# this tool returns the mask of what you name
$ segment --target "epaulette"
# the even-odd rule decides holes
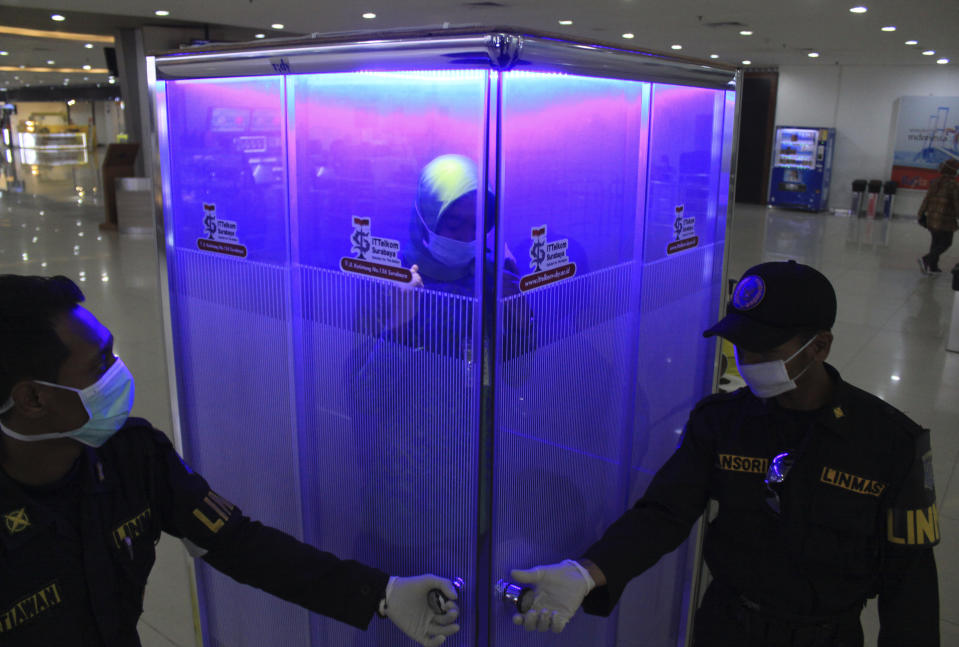
[[[861,400],[856,404],[867,410],[873,407],[874,414],[882,417],[885,426],[899,430],[910,438],[915,439],[928,430],[924,428],[913,420],[906,414],[881,398],[862,389],[846,383],[846,387],[852,392],[857,394]]]

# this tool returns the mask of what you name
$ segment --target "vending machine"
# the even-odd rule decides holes
[[[510,570],[577,556],[643,493],[653,474],[675,450],[691,407],[714,388],[716,345],[700,334],[720,316],[738,78],[734,68],[518,31],[465,29],[415,33],[336,36],[177,51],[148,58],[159,154],[161,280],[177,435],[187,462],[246,513],[324,550],[403,576],[427,572],[464,579],[459,632],[445,643],[460,647],[626,645],[636,634],[655,645],[682,645],[695,592],[697,534],[630,585],[613,617],[579,616],[560,636],[529,635],[516,627],[496,585]],[[232,581],[198,559],[196,582],[204,645],[379,646],[410,644],[391,623],[375,621],[366,632],[326,619]]]
[[[777,126],[775,133],[769,191],[769,205],[819,212],[827,208],[835,137],[835,128],[816,128]]]

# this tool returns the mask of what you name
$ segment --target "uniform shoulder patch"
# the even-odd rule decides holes
[[[209,490],[199,506],[193,510],[192,514],[197,520],[213,534],[218,533],[230,519],[236,509],[234,505],[212,490]]]
[[[939,521],[932,465],[932,455],[929,432],[924,430],[915,438],[913,460],[896,497],[887,510],[886,519],[886,538],[889,543],[906,546],[919,547],[936,545],[940,539]]]

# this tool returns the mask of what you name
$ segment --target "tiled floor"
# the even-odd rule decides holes
[[[810,214],[738,205],[730,237],[729,276],[734,277],[753,264],[766,260],[793,258],[816,266],[832,280],[839,295],[839,312],[831,360],[847,380],[886,399],[933,432],[934,461],[943,539],[936,552],[939,565],[943,646],[959,645],[959,475],[956,466],[959,455],[959,354],[944,351],[954,297],[948,275],[929,277],[919,274],[915,259],[926,249],[929,235],[911,220],[873,221],[822,214]],[[15,176],[23,181],[0,181],[0,273],[64,274],[79,281],[88,298],[87,306],[114,330],[117,350],[137,378],[137,399],[134,412],[166,430],[172,427],[161,330],[155,242],[151,236],[99,232],[97,224],[103,220],[97,157],[89,165],[76,167],[36,167],[6,164],[6,177]],[[145,647],[192,647],[196,644],[187,557],[180,543],[168,538],[159,543],[157,564],[151,577],[140,633]],[[874,645],[876,632],[875,605],[870,603],[864,616],[868,645]],[[942,267],[950,267],[959,260],[959,244],[944,256]]]

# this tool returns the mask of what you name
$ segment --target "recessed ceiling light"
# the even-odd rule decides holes
[[[892,32],[896,31],[896,27],[891,25],[889,26],[885,26],[881,28],[881,31],[886,32]]]
[[[65,21],[66,19],[63,15],[59,14],[54,14],[50,16],[53,21],[60,22]]]
[[[864,6],[857,6],[850,8],[849,11],[855,14],[861,14],[866,13],[868,9]]]
[[[573,21],[568,19],[558,20],[558,24],[565,26],[573,25]]]
[[[265,38],[266,36],[266,35],[262,33],[259,33],[255,35],[255,38],[260,39]]]
[[[91,43],[87,43],[83,46],[87,49],[91,49],[95,46]]]
[[[376,18],[376,14],[372,12],[369,12],[362,14],[362,18],[366,19],[371,20]]]
[[[719,55],[717,54],[711,54],[710,53],[709,58],[714,59],[718,59],[719,57]]]
[[[673,44],[672,46],[671,44],[671,49],[676,50],[680,50],[682,49],[682,45],[678,44]]]
[[[625,33],[621,36],[625,39],[632,39],[636,36],[632,33]]]
[[[271,25],[271,28],[277,30],[281,30],[285,28],[285,25],[280,23],[275,23]]]
[[[809,52],[807,55],[808,57],[813,58],[817,58],[821,55],[817,52]]]
[[[907,40],[906,42],[905,40],[905,45],[909,46],[913,46],[918,45],[918,41],[916,40]]]
[[[156,16],[164,17],[170,15],[170,12],[167,10],[157,10],[154,12]]]
[[[947,64],[950,62],[948,58],[941,58],[936,61],[938,65],[939,64]]]
[[[751,65],[751,60],[743,60],[742,63],[744,65]]]
[[[749,30],[742,30],[738,33],[743,36],[749,36],[753,35],[753,31]]]
[[[922,54],[925,56],[931,56],[935,54],[935,51],[933,50],[927,50],[922,52]]]

